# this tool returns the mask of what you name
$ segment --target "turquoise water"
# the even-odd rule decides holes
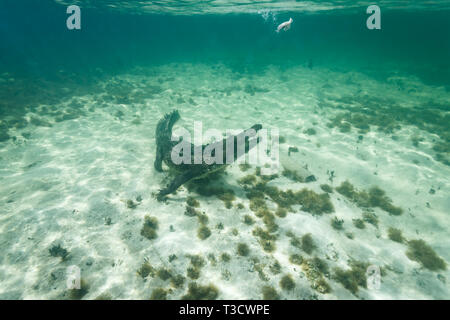
[[[147,299],[151,298],[284,299],[448,299],[450,176],[450,26],[448,1],[423,2],[381,1],[381,31],[366,28],[368,1],[111,1],[4,1],[0,2],[0,196],[0,299]],[[155,170],[157,122],[175,108],[182,118],[175,124],[193,133],[196,122],[201,122],[204,129],[243,130],[255,124],[279,132],[279,156],[271,161],[279,170],[272,175],[260,174],[266,163],[245,165],[234,163],[223,171],[183,185],[162,200],[157,193],[180,174]],[[81,9],[81,30],[66,29],[66,6],[77,3]],[[81,289],[70,288],[66,283],[73,266],[79,270]],[[292,18],[291,30],[274,32],[279,24]],[[198,294],[194,286],[206,287]]]

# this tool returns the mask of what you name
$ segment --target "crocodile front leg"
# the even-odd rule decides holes
[[[157,196],[158,199],[161,199],[166,195],[170,194],[174,192],[182,185],[188,181],[192,179],[193,175],[192,176],[192,172],[186,172],[184,173],[179,175],[175,177],[169,185],[165,188],[160,190]]]

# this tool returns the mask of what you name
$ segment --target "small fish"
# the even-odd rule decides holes
[[[286,31],[290,29],[291,25],[291,24],[293,21],[293,20],[291,17],[289,20],[282,23],[278,26],[276,31],[277,33],[281,31],[282,30]]]

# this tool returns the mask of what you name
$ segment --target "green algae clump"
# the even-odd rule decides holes
[[[404,212],[401,208],[397,207],[392,204],[392,200],[385,195],[385,191],[384,191],[377,187],[372,187],[369,191],[370,201],[370,205],[373,207],[378,207],[387,212],[393,215],[400,215]]]
[[[186,201],[187,205],[195,208],[199,207],[200,205],[199,201],[194,198],[195,197],[189,196]]]
[[[259,227],[256,227],[252,232],[253,235],[259,238],[259,242],[265,252],[272,252],[276,249],[275,242],[276,238],[277,240],[277,235],[273,235],[269,232]]]
[[[188,267],[187,272],[187,276],[190,278],[195,280],[199,278],[201,273],[200,269],[193,267]]]
[[[184,283],[186,279],[181,275],[176,275],[172,277],[170,281],[172,286],[176,288],[180,288],[183,287]]]
[[[326,262],[315,256],[313,259],[304,260],[302,264],[302,269],[305,273],[308,280],[311,284],[311,287],[320,293],[324,294],[330,292],[331,288],[325,280],[324,275],[328,276],[328,266]]]
[[[49,250],[50,255],[53,257],[60,257],[62,261],[66,261],[69,255],[69,252],[59,244],[57,245],[53,245]]]
[[[331,226],[336,230],[342,230],[343,228],[344,220],[340,219],[336,217],[334,217],[331,222]]]
[[[300,265],[303,263],[303,257],[301,255],[297,254],[294,254],[289,257],[289,261],[293,264]]]
[[[278,294],[277,290],[269,286],[265,286],[263,287],[262,288],[263,300],[279,300],[280,298],[280,296]]]
[[[276,247],[275,243],[274,241],[266,240],[261,240],[260,243],[264,251],[270,253],[275,251]]]
[[[236,206],[237,209],[241,210],[245,208],[245,207],[242,203],[238,203]]]
[[[365,225],[364,220],[360,219],[353,219],[353,223],[356,228],[360,229],[364,229],[365,227]]]
[[[127,208],[131,209],[135,209],[136,208],[138,204],[137,204],[132,200],[130,199],[126,201],[126,204]]]
[[[186,216],[193,217],[197,216],[201,213],[192,206],[188,205],[187,204],[186,209],[184,213]]]
[[[294,204],[300,204],[303,211],[310,213],[314,215],[321,215],[324,213],[330,213],[334,212],[334,207],[330,200],[329,195],[325,193],[323,194],[318,194],[311,190],[303,189],[294,194],[294,200],[295,198]]]
[[[308,254],[311,254],[316,247],[311,234],[309,233],[302,236],[301,241],[301,246],[302,250]]]
[[[263,222],[266,226],[267,230],[271,233],[273,233],[277,231],[278,230],[278,226],[275,222],[275,217],[270,211],[266,211],[264,215],[262,221],[263,219]]]
[[[248,256],[250,252],[250,250],[247,244],[243,243],[239,243],[237,247],[237,253],[241,256]]]
[[[275,213],[278,217],[283,218],[287,216],[287,210],[283,208],[279,208],[281,207],[277,208],[276,212]]]
[[[280,299],[279,295],[275,289],[273,287],[269,286],[263,286],[262,289],[263,300],[278,300]]]
[[[245,215],[244,218],[244,223],[248,225],[253,225],[255,221],[253,219],[250,215]]]
[[[323,260],[317,257],[314,257],[314,258],[310,260],[311,265],[317,270],[321,272],[323,274],[328,274],[329,272],[328,264]]]
[[[109,293],[105,292],[101,294],[94,299],[94,300],[105,301],[113,300],[113,298]]]
[[[341,194],[345,196],[347,198],[351,200],[355,200],[357,196],[357,192],[354,187],[350,182],[346,180],[347,181],[342,182],[340,186],[336,187],[336,191]]]
[[[313,283],[312,288],[323,294],[329,293],[331,292],[331,288],[330,286],[323,277],[322,277]]]
[[[282,173],[283,176],[295,182],[298,182],[302,183],[306,182],[304,178],[298,172],[294,170],[284,169]]]
[[[207,224],[209,220],[208,216],[204,213],[198,214],[197,216],[198,220],[201,225],[205,225]]]
[[[320,215],[324,213],[330,213],[334,212],[334,207],[327,193],[322,194],[318,194],[311,190],[305,188],[299,191],[295,192],[291,190],[281,191],[276,186],[269,186],[264,182],[262,183],[258,183],[252,188],[247,190],[246,195],[250,202],[250,209],[255,212],[268,209],[265,200],[265,195],[278,205],[278,208],[284,209],[292,211],[292,205],[301,205],[301,210],[316,215]]]
[[[248,175],[238,180],[238,184],[246,186],[245,185],[253,186],[256,182],[257,180],[255,175]]]
[[[358,261],[352,261],[348,264],[350,264],[351,270],[344,270],[340,268],[335,269],[333,278],[338,282],[342,284],[345,288],[354,294],[358,293],[359,287],[367,288],[367,284],[366,271],[370,264]]]
[[[190,262],[194,267],[200,268],[203,267],[206,263],[204,258],[200,255],[191,255],[189,256]]]
[[[309,135],[315,135],[317,133],[315,129],[313,128],[309,128],[303,132],[306,134]]]
[[[157,234],[156,232],[158,228],[158,222],[156,218],[157,217],[145,216],[144,223],[144,224],[141,230],[141,235],[150,240],[156,239],[157,238]]]
[[[275,261],[270,267],[269,265],[269,269],[273,274],[277,274],[281,273],[281,266],[279,262],[277,261]]]
[[[206,263],[205,259],[202,256],[198,255],[191,255],[189,257],[191,265],[187,270],[187,276],[192,279],[198,279],[200,275],[201,271],[201,269]]]
[[[138,275],[145,279],[148,276],[154,277],[156,271],[155,270],[150,264],[148,261],[145,261],[142,265],[137,272]]]
[[[403,238],[401,230],[394,228],[390,227],[388,230],[388,235],[389,239],[395,242],[402,243],[403,243],[405,239]]]
[[[395,206],[392,204],[392,200],[386,196],[385,191],[375,186],[370,188],[368,192],[363,190],[359,191],[348,181],[343,181],[340,186],[336,187],[336,191],[347,198],[358,206],[362,208],[373,208],[377,207],[387,212],[392,215],[400,215],[403,213],[403,209]]]
[[[162,268],[158,270],[156,274],[161,280],[165,281],[171,278],[172,276],[171,272],[169,270]]]
[[[155,288],[152,293],[150,299],[153,300],[166,300],[167,298],[167,291],[165,289],[161,288]]]
[[[197,236],[198,234],[199,239],[204,240],[210,237],[211,233],[210,229],[207,226],[203,225],[198,229],[198,231]]]
[[[250,203],[249,207],[251,211],[256,212],[257,212],[261,210],[266,210],[267,208],[267,206],[264,199],[263,198],[259,198],[253,197],[255,198],[250,198]],[[248,197],[250,196],[248,195],[247,195]]]
[[[246,163],[242,163],[244,164],[239,164],[239,166],[240,170],[244,172],[248,171],[251,167],[251,165]]]
[[[217,198],[218,198],[224,202],[227,209],[231,209],[232,207],[232,203],[235,199],[235,194],[233,190],[229,189],[220,189],[220,191],[216,193]]]
[[[286,275],[281,278],[280,283],[279,283],[281,288],[286,291],[290,291],[294,289],[295,287],[295,283],[290,275]]]
[[[188,291],[187,294],[181,297],[182,300],[214,300],[218,298],[219,292],[217,288],[214,285],[210,284],[205,286],[197,285],[197,283],[193,282],[191,282],[188,287]]]
[[[333,188],[329,185],[327,184],[324,184],[320,185],[320,187],[323,191],[327,193],[331,193],[333,192]]]
[[[220,257],[221,261],[225,262],[229,262],[231,260],[231,256],[227,253],[222,253]]]
[[[302,206],[301,210],[317,215],[321,215],[324,213],[330,213],[334,212],[334,207],[330,200],[330,196],[326,193],[322,194],[318,194],[311,190],[303,189],[297,193],[298,201]]]
[[[374,213],[370,211],[367,211],[363,212],[363,221],[373,225],[373,226],[378,227],[378,218],[375,213]]]
[[[442,270],[446,270],[446,264],[444,260],[438,256],[434,250],[430,246],[426,244],[424,240],[409,240],[408,243],[408,250],[406,254],[409,259],[420,263],[424,267],[432,271]]]

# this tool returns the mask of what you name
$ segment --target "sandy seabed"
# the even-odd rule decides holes
[[[450,298],[449,269],[432,271],[407,257],[408,244],[391,241],[388,236],[389,227],[401,229],[404,239],[423,239],[445,261],[450,261],[450,197],[450,168],[433,157],[432,145],[437,136],[414,126],[403,124],[391,134],[372,128],[362,135],[354,128],[348,132],[328,126],[332,118],[343,112],[343,100],[348,107],[354,96],[362,97],[355,105],[366,99],[368,104],[381,101],[407,107],[431,101],[448,104],[450,99],[444,88],[427,86],[418,79],[401,75],[381,82],[359,73],[342,73],[327,69],[297,67],[285,70],[270,67],[263,74],[237,74],[221,65],[172,64],[117,76],[102,84],[105,90],[91,95],[73,97],[55,106],[43,104],[26,116],[30,123],[23,129],[10,129],[9,134],[17,138],[0,143],[0,299],[66,299],[71,297],[66,284],[68,266],[77,266],[88,289],[81,298],[149,299],[156,288],[163,288],[169,299],[179,299],[186,294],[190,282],[217,287],[218,299],[261,299],[264,286],[273,287],[281,299],[442,299]],[[281,190],[307,188],[322,195],[321,185],[328,184],[335,188],[348,179],[359,191],[378,185],[396,206],[403,209],[403,215],[395,216],[375,207],[372,212],[378,217],[378,227],[365,222],[365,229],[358,229],[352,221],[362,218],[363,209],[335,190],[329,196],[335,212],[316,216],[295,205],[285,218],[276,216],[276,250],[265,252],[253,230],[265,223],[249,208],[250,202],[239,179],[255,172],[255,166],[245,172],[236,164],[229,166],[220,183],[236,195],[229,210],[221,199],[189,193],[184,186],[165,202],[158,202],[153,195],[167,182],[166,174],[156,172],[153,166],[155,155],[155,127],[161,116],[174,109],[180,110],[181,119],[177,125],[192,130],[194,121],[202,121],[204,129],[244,129],[260,122],[265,129],[278,128],[284,142],[280,144],[280,167],[294,171],[307,167],[317,180],[306,183],[297,182],[281,174],[267,183]],[[380,288],[365,288],[361,284],[356,292],[346,289],[334,276],[337,267],[349,271],[352,259],[382,268]],[[197,210],[206,214],[211,235],[203,241],[197,235],[200,224],[197,218],[185,215],[187,196],[193,196],[201,204]],[[295,254],[302,256],[305,262],[317,256],[328,265],[328,270],[318,277],[288,259]],[[158,224],[157,239],[150,240],[140,235],[145,216],[156,217]],[[310,232],[316,248],[309,254],[292,245],[292,234],[300,238]],[[187,274],[193,255],[200,255],[203,260],[198,279],[192,279]],[[48,250],[58,245],[69,252],[67,259],[52,256]],[[155,269],[145,277],[137,272],[146,260]],[[280,287],[280,280],[289,274],[294,283],[294,288]],[[334,216],[344,220],[343,229],[338,231],[330,225]],[[246,243],[250,251],[246,257],[237,254],[238,243]],[[321,293],[316,283],[321,277],[329,286],[328,293]],[[177,287],[169,280],[176,275],[186,277],[185,282]],[[252,226],[243,222],[245,214],[251,216],[255,222]],[[229,253],[231,260],[226,262],[221,259],[222,253]],[[276,205],[268,198],[268,207],[275,213]],[[168,270],[171,276],[167,279],[157,270]],[[422,138],[415,146],[411,141],[413,135]],[[287,154],[295,146],[299,151]]]

